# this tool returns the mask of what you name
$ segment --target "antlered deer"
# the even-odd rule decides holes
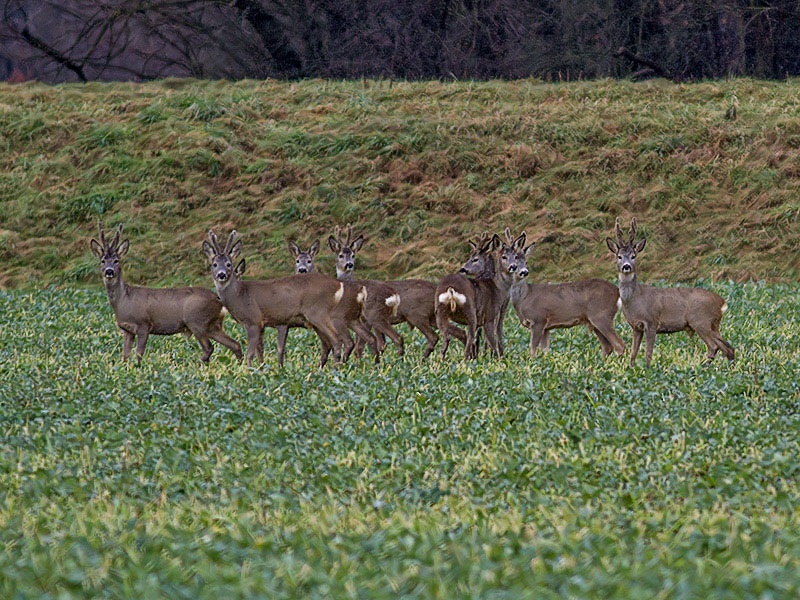
[[[473,251],[469,259],[461,269],[461,273],[475,275],[476,279],[469,279],[464,274],[446,275],[436,287],[436,301],[435,308],[437,324],[443,336],[442,358],[446,353],[452,326],[450,320],[465,320],[467,324],[465,359],[477,358],[477,331],[482,327],[485,332],[487,342],[494,356],[501,356],[500,339],[503,335],[501,316],[503,309],[507,304],[514,273],[518,270],[527,270],[524,259],[525,252],[518,253],[513,250],[524,245],[525,237],[524,233],[510,246],[502,242],[497,235],[479,245],[470,242]]]
[[[522,324],[530,330],[530,352],[532,359],[539,348],[546,351],[549,346],[549,333],[551,329],[567,328],[582,324],[595,334],[601,344],[602,356],[607,357],[612,351],[619,355],[624,354],[625,344],[615,331],[613,323],[620,306],[619,291],[613,284],[601,279],[592,279],[569,283],[555,284],[531,284],[524,281],[527,272],[518,269],[513,276],[515,280],[511,290],[511,301]],[[506,236],[509,244],[511,239],[510,230],[506,229]],[[532,244],[525,249],[526,257],[532,248]],[[521,252],[521,248],[515,247],[515,252]]]
[[[129,357],[135,336],[137,344],[137,358],[141,361],[149,335],[169,335],[183,333],[188,339],[194,334],[202,350],[201,360],[207,363],[213,351],[212,339],[229,348],[240,361],[243,353],[239,344],[225,333],[222,326],[224,317],[223,306],[211,290],[195,287],[153,289],[128,285],[123,281],[121,263],[129,248],[129,242],[126,238],[121,244],[122,224],[111,241],[107,243],[102,225],[99,224],[99,240],[92,239],[90,243],[91,250],[100,261],[106,291],[118,325],[123,333],[123,361]]]
[[[215,234],[209,230],[208,240],[203,242],[202,248],[209,260],[212,274],[218,296],[233,318],[245,327],[247,335],[247,353],[248,365],[257,357],[260,365],[263,361],[263,331],[266,326],[274,327],[300,322],[307,323],[319,336],[323,346],[319,367],[323,367],[327,359],[326,347],[333,349],[334,359],[338,362],[341,356],[341,344],[331,318],[332,313],[344,295],[344,284],[329,277],[319,274],[294,275],[282,278],[267,280],[242,280],[246,265],[244,258],[234,268],[233,262],[242,251],[242,241],[236,241],[237,231],[232,231],[224,248],[220,248]]]
[[[632,221],[628,242],[624,241],[619,219],[616,220],[615,229],[617,240],[607,238],[606,242],[609,249],[615,254],[619,281],[619,289],[623,313],[633,332],[632,349],[630,363],[634,366],[643,335],[646,340],[646,364],[649,369],[656,335],[684,331],[699,334],[708,348],[708,363],[712,361],[719,349],[732,363],[735,358],[734,348],[719,334],[719,326],[727,305],[723,298],[708,290],[700,288],[659,288],[638,283],[635,258],[646,246],[646,237],[635,243],[637,227],[635,217]]]
[[[399,306],[402,302],[399,295],[385,283],[377,280],[355,280],[354,275],[354,257],[364,242],[364,236],[360,235],[353,239],[351,228],[347,225],[347,238],[342,238],[340,227],[336,227],[333,235],[328,237],[328,244],[335,256],[338,281],[348,281],[367,287],[367,299],[363,315],[365,323],[377,333],[376,339],[379,352],[382,352],[385,346],[383,335],[389,337],[396,346],[399,355],[404,355],[404,344],[403,339],[391,325],[393,318],[397,316]]]
[[[332,320],[343,347],[343,362],[348,359],[355,345],[349,335],[348,328],[352,331],[369,346],[374,355],[378,356],[375,338],[361,321],[361,317],[366,301],[368,292],[365,286],[361,286],[348,282],[344,282],[344,293],[340,302],[332,313]],[[314,259],[319,250],[319,241],[317,240],[305,251],[301,250],[294,241],[287,241],[289,251],[295,260],[295,274],[316,273],[317,271]],[[304,323],[299,320],[288,325],[277,326],[278,362],[282,366],[284,362],[286,341],[289,327],[305,327]]]

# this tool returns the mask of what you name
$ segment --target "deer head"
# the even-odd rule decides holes
[[[335,256],[336,262],[337,277],[352,277],[356,253],[360,250],[365,240],[364,236],[360,234],[354,239],[352,239],[352,233],[351,224],[346,225],[346,237],[342,238],[340,227],[335,227],[334,234],[328,238],[328,244]]]
[[[98,223],[99,235],[100,240],[91,239],[90,244],[91,250],[100,261],[101,271],[103,276],[107,282],[111,283],[121,276],[121,266],[120,261],[125,255],[129,248],[129,240],[126,239],[120,243],[123,226],[120,224],[112,241],[108,243],[105,237],[104,230],[102,224]]]
[[[320,246],[319,240],[315,240],[307,251],[302,251],[294,241],[289,240],[287,243],[289,251],[295,260],[295,274],[302,274],[316,272],[316,267],[313,261],[319,250]]]
[[[492,275],[494,271],[494,258],[492,254],[494,247],[494,238],[490,232],[483,232],[477,241],[469,240],[470,254],[467,260],[460,269],[459,273],[474,277]]]
[[[617,269],[620,276],[627,277],[635,274],[636,270],[636,257],[644,248],[646,244],[646,237],[636,242],[635,241],[637,230],[636,218],[632,219],[628,241],[624,240],[623,234],[619,218],[617,218],[615,224],[616,242],[611,238],[606,239],[607,247],[616,255]]]
[[[505,232],[505,241],[501,241],[499,237],[495,235],[495,244],[498,249],[497,254],[498,267],[501,272],[506,272],[512,275],[514,282],[519,281],[525,278],[529,273],[527,266],[527,260],[535,243],[525,246],[526,238],[526,233],[522,232],[517,238],[513,237],[510,228],[506,227]]]
[[[209,260],[213,279],[218,290],[223,289],[229,285],[233,277],[240,279],[244,273],[246,265],[244,258],[233,268],[233,261],[242,253],[242,240],[237,241],[237,231],[232,231],[224,248],[220,248],[217,237],[211,229],[208,234],[208,240],[203,242],[202,248]]]

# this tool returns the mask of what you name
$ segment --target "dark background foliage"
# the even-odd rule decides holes
[[[0,0],[0,78],[14,80],[37,79],[50,82],[90,80],[142,80],[172,76],[215,78],[381,77],[394,78],[503,78],[538,77],[552,81],[602,77],[643,77],[655,75],[681,80],[745,75],[762,78],[780,78],[800,74],[800,4],[794,0],[551,0],[528,2],[513,0],[197,0]]]

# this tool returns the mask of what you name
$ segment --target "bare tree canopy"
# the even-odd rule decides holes
[[[800,74],[800,4],[794,0],[595,0],[521,2],[513,0],[0,0],[0,78],[34,78],[46,81],[141,80],[171,76],[191,76],[209,78],[385,77],[400,78],[500,78],[537,77],[555,79],[657,75],[679,80],[739,75],[774,78]]]

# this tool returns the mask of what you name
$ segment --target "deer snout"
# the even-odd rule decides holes
[[[624,263],[621,268],[621,271],[624,273],[630,273],[632,270],[632,266],[628,263]]]
[[[354,263],[352,262],[347,262],[345,265],[345,269],[348,270],[352,270],[354,267]]]
[[[518,276],[522,278],[527,277],[529,273],[529,270],[526,268],[522,268],[517,274]]]
[[[461,269],[460,267],[459,273],[463,274],[467,274],[468,273],[466,269],[463,266]]]
[[[305,267],[298,267],[297,271],[301,274],[307,273],[307,268]]]
[[[111,268],[106,268],[104,272],[105,277],[108,278],[113,278],[115,274],[113,269]]]
[[[226,273],[223,271],[219,272],[218,272],[216,276],[219,281],[226,281],[228,277]]]

